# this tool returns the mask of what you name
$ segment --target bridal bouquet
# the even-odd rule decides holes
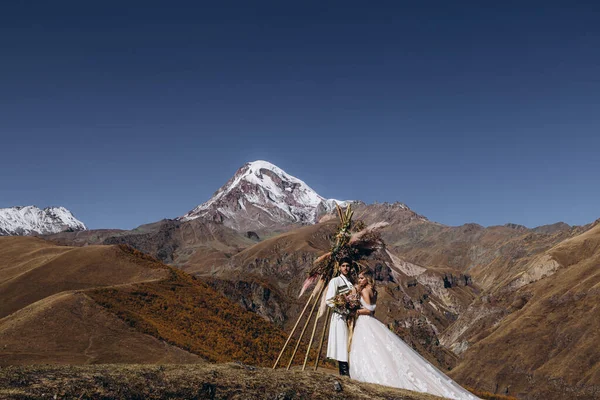
[[[347,317],[354,317],[355,313],[361,307],[360,302],[357,292],[352,294],[340,294],[334,297],[333,301],[334,307],[334,311],[338,313]]]

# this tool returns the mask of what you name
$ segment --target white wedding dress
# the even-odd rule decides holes
[[[349,361],[350,367],[350,377],[356,380],[431,394],[457,400],[473,400],[478,398],[463,388],[432,365],[422,357],[384,325],[372,316],[362,315],[357,318],[352,339]],[[364,308],[374,311],[376,306],[367,304],[361,297],[361,303]]]

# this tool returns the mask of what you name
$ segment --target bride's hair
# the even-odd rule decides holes
[[[375,281],[373,272],[370,268],[366,267],[363,267],[359,272],[359,276],[361,273],[365,278],[366,279],[368,284],[371,285],[372,290],[374,295],[376,296],[377,294]]]

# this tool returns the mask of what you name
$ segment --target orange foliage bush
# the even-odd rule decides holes
[[[468,387],[464,387],[468,390],[475,395],[483,399],[488,400],[518,400],[517,398],[510,396],[500,395],[485,391],[481,391]]]

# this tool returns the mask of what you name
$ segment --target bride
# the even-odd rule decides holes
[[[359,272],[358,283],[361,296],[360,301],[362,308],[358,310],[358,316],[354,330],[350,352],[350,375],[352,379],[389,386],[427,393],[452,399],[479,399],[464,389],[432,365],[406,344],[383,324],[373,317],[377,295],[372,271],[366,269]]]

